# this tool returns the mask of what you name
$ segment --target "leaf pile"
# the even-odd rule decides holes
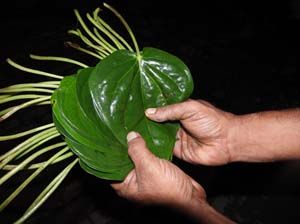
[[[145,109],[179,102],[188,98],[193,91],[193,82],[188,68],[180,59],[166,52],[153,48],[145,48],[139,54],[126,50],[120,50],[116,51],[99,62],[97,66],[80,70],[76,75],[65,77],[58,88],[52,96],[53,119],[58,130],[64,137],[68,145],[79,158],[81,167],[86,171],[100,178],[112,180],[123,180],[134,166],[128,155],[127,150],[126,136],[129,131],[137,131],[142,135],[151,151],[158,157],[170,160],[172,156],[172,151],[175,141],[176,133],[179,125],[175,123],[157,123],[149,120],[144,114]]]

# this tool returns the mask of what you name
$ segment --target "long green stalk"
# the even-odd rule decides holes
[[[93,28],[93,30],[95,34],[97,37],[98,38],[102,41],[110,48],[114,51],[118,50],[117,49],[111,45],[111,44],[106,41],[98,31],[96,28]],[[122,48],[118,46],[117,45],[118,49],[125,49],[123,48]]]
[[[47,129],[53,127],[54,127],[54,123],[50,123],[50,124],[45,125],[34,128],[26,131],[11,135],[4,136],[0,136],[0,141],[5,141],[18,138],[31,134],[35,133],[36,132],[43,131],[41,130]]]
[[[10,65],[22,71],[34,74],[45,76],[57,79],[63,79],[63,76],[61,76],[50,73],[38,70],[25,67],[21,65],[20,65],[8,58],[7,61]]]
[[[49,83],[40,82],[38,83],[27,83],[17,84],[5,87],[6,88],[2,88],[2,90],[5,89],[10,89],[27,88],[37,87],[42,88],[56,88],[54,89],[58,88],[60,82],[56,82],[55,84]]]
[[[87,17],[90,22],[102,32],[112,41],[115,45],[116,46],[120,49],[125,49],[117,39],[102,26],[95,21],[90,15],[90,14],[87,13]],[[109,47],[109,48],[113,51],[117,50],[111,45],[98,33],[99,40],[101,40],[105,46]]]
[[[81,25],[82,27],[88,35],[93,40],[98,44],[104,48],[110,53],[114,52],[109,48],[100,40],[93,34],[84,22],[79,13],[78,10],[74,10],[75,16],[76,14],[77,19]]]
[[[56,134],[59,134],[55,127],[54,127],[43,131],[29,138],[16,146],[12,149],[0,156],[0,170],[2,167],[4,162],[5,164],[6,164],[13,159],[22,152],[27,149],[34,146],[39,146],[43,140],[47,139],[50,135],[50,137]],[[5,163],[5,160],[6,161],[8,162]]]
[[[1,104],[13,101],[20,100],[31,99],[35,99],[43,97],[45,97],[48,95],[44,95],[30,94],[24,94],[20,95],[10,96],[6,98],[0,99],[0,104]]]
[[[45,96],[47,97],[42,97],[37,99],[31,100],[29,101],[14,107],[13,109],[0,117],[0,122],[6,119],[18,111],[32,105],[34,105],[44,101],[50,101],[51,97],[52,96]]]
[[[10,97],[12,95],[6,94],[4,95],[0,95],[0,100],[6,98]]]
[[[15,174],[22,169],[27,165],[33,160],[39,156],[53,149],[58,148],[62,146],[64,146],[67,144],[64,142],[60,142],[62,143],[59,143],[43,148],[31,155],[23,161],[14,169],[5,174],[4,176],[0,178],[0,186]]]
[[[66,147],[64,148],[58,152],[48,160],[26,179],[11,195],[0,205],[0,213],[19,193],[35,178],[48,166],[60,156],[68,150],[70,149],[67,147]]]
[[[81,62],[71,59],[63,57],[49,56],[42,56],[30,54],[30,58],[37,60],[42,60],[57,61],[64,62],[77,65],[82,67],[85,68],[89,67],[89,66]]]
[[[55,164],[69,158],[74,155],[71,151],[59,157],[52,162],[51,165],[54,164]],[[43,166],[45,162],[46,164],[45,160],[44,162],[37,163],[27,166],[29,167],[25,167],[23,168],[29,170],[33,169],[37,169],[42,166]],[[9,165],[5,165],[2,169],[4,170],[8,170],[8,171],[13,169],[18,165],[7,164]]]
[[[81,38],[82,41],[90,47],[97,51],[97,52],[101,52],[100,56],[105,55],[107,56],[111,53],[106,50],[106,49],[101,46],[96,45],[91,42],[88,38],[83,35],[79,29],[75,30],[77,31],[73,30],[68,31],[69,34],[72,34],[77,36]]]
[[[49,133],[44,139],[40,141],[36,144],[31,147],[26,149],[21,152],[17,153],[19,154],[15,156],[13,160],[17,160],[23,157],[35,149],[39,146],[61,135],[59,134],[61,133],[55,132],[51,132],[53,133]]]
[[[114,15],[118,17],[123,24],[127,30],[129,34],[130,35],[132,40],[135,47],[136,53],[137,53],[137,57],[140,58],[140,53],[138,45],[135,37],[130,27],[126,21],[118,11],[111,6],[106,3],[102,4],[111,11]]]
[[[91,51],[81,47],[77,44],[75,44],[71,42],[65,42],[65,45],[73,48],[84,53],[88,54],[101,60],[102,58],[103,60],[103,57]]]
[[[0,89],[0,93],[13,93],[28,92],[39,92],[50,93],[52,94],[54,90],[47,89],[41,88],[11,88],[9,89]]]
[[[121,36],[110,26],[100,17],[99,18],[98,14],[100,10],[100,8],[97,8],[94,12],[93,14],[94,18],[95,22],[96,21],[104,27],[109,31],[118,39],[125,45],[128,50],[133,51],[133,49],[131,47],[123,37]]]
[[[0,117],[13,109],[15,106],[11,107],[5,109],[1,111],[0,112]],[[52,104],[51,103],[50,101],[45,101],[40,103],[35,104],[35,106],[46,105]]]
[[[20,224],[24,222],[27,219],[44,203],[51,195],[57,188],[65,178],[71,170],[76,164],[78,162],[78,158],[71,163],[60,173],[54,178],[51,182],[40,194],[35,200],[29,207],[25,212],[23,216],[17,220],[14,224]]]

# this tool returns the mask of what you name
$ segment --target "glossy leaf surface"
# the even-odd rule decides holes
[[[152,48],[144,48],[139,57],[133,52],[125,50],[116,51],[101,61],[96,67],[79,70],[77,74],[63,79],[60,86],[52,96],[54,121],[57,128],[64,137],[69,146],[80,159],[81,167],[89,173],[104,179],[117,180],[123,180],[134,166],[127,153],[126,134],[133,130],[139,132],[145,139],[149,149],[160,158],[171,159],[176,133],[179,126],[175,123],[156,123],[146,118],[144,112],[146,108],[162,106],[182,101],[189,97],[193,89],[193,82],[188,68],[180,59],[166,52]]]

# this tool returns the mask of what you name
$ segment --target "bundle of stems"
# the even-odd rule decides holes
[[[14,223],[22,223],[30,217],[51,195],[56,190],[72,169],[78,162],[78,158],[74,158],[74,155],[62,138],[60,134],[53,123],[48,123],[26,131],[4,136],[0,136],[0,141],[9,141],[24,138],[26,139],[9,150],[1,149],[0,154],[0,170],[3,170],[4,175],[0,177],[0,187],[8,182],[18,173],[28,169],[32,173],[2,202],[0,202],[0,213],[21,193],[24,188],[30,184],[48,167],[63,161],[70,161],[44,189],[36,198],[20,218]],[[16,84],[0,89],[0,106],[4,105],[8,103],[15,104],[0,111],[0,125],[13,115],[19,115],[18,111],[31,107],[33,111],[36,106],[51,105],[51,97],[55,89],[59,88],[60,82],[64,76],[22,66],[11,59],[7,59],[8,64],[20,71],[46,77],[49,81]],[[106,22],[99,15],[102,9],[98,8],[91,14],[87,13],[86,17],[90,24],[91,28],[86,24],[77,10],[73,10],[77,19],[83,31],[77,29],[68,31],[68,33],[77,36],[87,47],[81,47],[78,43],[66,42],[66,45],[100,60],[106,57],[115,51],[125,49],[133,51],[131,46]],[[43,56],[30,54],[30,58],[37,60],[55,61],[73,64],[82,68],[91,67],[77,60],[63,57],[51,56]],[[115,16],[119,18],[129,33],[133,41],[136,52],[139,54],[139,50],[132,32],[127,23],[119,13],[109,5],[104,2],[104,7],[110,10]],[[41,162],[34,162],[38,158],[43,158],[48,155],[47,159]]]

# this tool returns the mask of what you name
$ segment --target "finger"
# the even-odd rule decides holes
[[[177,158],[182,159],[190,163],[191,163],[195,164],[194,159],[195,158],[196,158],[194,154],[194,150],[192,145],[194,142],[188,134],[182,129],[181,129],[179,133],[179,142],[176,142],[174,149],[174,154]]]
[[[179,129],[176,136],[176,141],[174,147],[173,153],[177,158],[182,159],[181,152],[182,145],[181,144],[181,135],[182,129]]]
[[[197,182],[192,178],[191,177],[191,182],[195,190],[194,192],[197,192],[197,197],[203,199],[201,200],[206,200],[206,193],[203,187]]]
[[[161,122],[169,120],[184,120],[190,117],[197,112],[198,108],[198,107],[201,103],[198,102],[194,100],[189,100],[184,102],[170,105],[158,108],[148,108],[145,112],[146,116],[151,119],[155,121]]]
[[[133,179],[135,179],[135,170],[133,170],[135,169],[131,170],[124,180],[121,182],[117,182],[110,184],[113,189],[117,191],[121,191],[125,186],[126,185],[127,185],[131,182],[132,182]]]
[[[137,181],[135,169],[133,169],[127,176],[123,182],[111,184],[112,188],[115,190],[118,195],[122,197],[129,198],[135,195],[137,191]]]
[[[146,144],[144,140],[138,133],[134,132],[130,132],[127,136],[128,146],[128,153],[130,157],[134,163],[136,167],[140,165],[141,164],[153,159],[155,157],[146,146]]]
[[[181,152],[181,141],[179,140],[178,139],[175,143],[175,144],[174,148],[173,153],[177,158],[182,159]]]
[[[124,187],[123,182],[119,182],[117,183],[110,184],[112,188],[116,191],[120,191],[122,188],[123,185]]]

